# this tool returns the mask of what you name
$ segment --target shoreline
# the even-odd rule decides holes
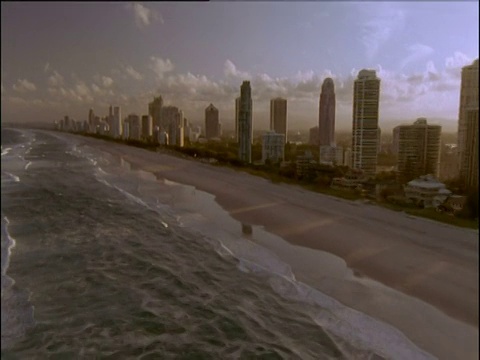
[[[289,244],[291,253],[302,254],[293,267],[302,268],[302,259],[318,250],[341,259],[353,273],[360,274],[343,287],[336,281],[317,283],[321,290],[349,306],[395,326],[419,346],[440,358],[453,358],[472,359],[478,357],[478,231],[456,227],[426,219],[413,217],[378,206],[363,204],[309,191],[294,185],[272,183],[266,179],[226,168],[216,167],[174,156],[82,137],[81,144],[89,145],[127,161],[133,168],[152,173],[157,177],[193,187],[214,196],[215,202],[236,221],[258,227]],[[299,269],[308,282],[319,281],[313,275],[316,268]],[[364,290],[383,286],[383,301]],[[400,305],[398,298],[403,298],[402,311],[389,311],[386,306]],[[290,249],[284,244],[283,249]]]

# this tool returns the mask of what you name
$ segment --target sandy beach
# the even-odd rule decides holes
[[[258,235],[255,240],[275,253],[290,264],[298,280],[306,283],[335,298],[344,304],[395,326],[417,345],[441,359],[477,359],[478,353],[478,230],[464,229],[392,211],[378,206],[349,201],[307,191],[297,186],[272,183],[264,179],[230,169],[210,165],[169,155],[87,138],[78,138],[81,143],[89,145],[123,159],[134,168],[155,174],[159,178],[193,186],[197,189],[214,195],[216,203],[240,223],[253,225]],[[212,209],[212,217],[216,216]]]

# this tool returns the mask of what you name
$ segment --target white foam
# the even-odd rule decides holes
[[[6,149],[2,149],[1,152],[1,156],[7,155],[12,149],[13,148],[4,148]]]
[[[20,182],[20,178],[17,176],[13,174],[8,172],[4,172],[4,174],[6,174],[9,178],[15,182]]]

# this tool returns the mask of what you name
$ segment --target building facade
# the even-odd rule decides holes
[[[271,99],[270,104],[270,131],[274,131],[275,133],[284,135],[284,141],[287,142],[287,100],[282,98],[277,97],[279,98]]]
[[[366,177],[371,177],[375,176],[376,172],[378,149],[378,129],[379,111],[380,81],[374,70],[364,70],[360,71],[354,85],[353,114],[352,149],[352,168],[362,170]]]
[[[112,113],[113,113],[110,118],[110,135],[114,138],[121,138],[121,137],[123,133],[123,121],[121,117],[121,108],[118,106],[114,106],[112,109]]]
[[[240,97],[237,97],[235,100],[235,139],[238,144],[239,140],[239,126],[238,121],[239,117],[240,101]]]
[[[466,131],[465,144],[461,166],[461,176],[467,189],[478,189],[479,184],[478,179],[479,150],[478,148],[479,144],[478,139],[479,129],[479,123],[478,108],[476,109],[469,109],[466,113]]]
[[[239,139],[239,158],[242,162],[247,163],[252,163],[252,155],[251,150],[253,137],[252,114],[252,101],[251,92],[250,81],[244,81],[241,86],[240,93],[241,93],[240,97],[238,121]]]
[[[319,120],[318,124],[319,132],[319,146],[328,146],[335,147],[335,120],[336,102],[333,79],[327,77],[323,82],[319,102]]]
[[[274,131],[270,131],[263,135],[262,140],[262,161],[264,164],[266,160],[270,160],[272,163],[276,163],[280,162],[284,160],[285,140],[284,134],[279,134]]]
[[[139,116],[135,114],[130,114],[128,117],[128,121],[130,128],[130,130],[129,139],[138,140],[140,140],[142,135],[141,128],[141,121]]]
[[[154,97],[154,100],[148,104],[148,113],[152,118],[152,120],[153,126],[157,126],[161,127],[161,120],[163,104],[163,100],[161,96],[157,97]]]
[[[441,137],[441,126],[427,124],[427,119],[423,118],[418,118],[413,125],[404,125],[398,126],[393,130],[397,137],[397,180],[404,183],[423,175],[431,174],[438,178],[439,175]]]
[[[153,133],[153,121],[152,116],[148,115],[143,115],[142,118],[142,138],[145,139],[149,139],[152,137]]]
[[[467,116],[469,110],[474,110],[479,108],[479,78],[478,58],[470,65],[462,68],[461,79],[460,101],[459,112],[457,146],[459,165],[459,174],[461,179],[465,180],[467,168],[465,168],[466,164],[466,159],[464,159],[464,153],[467,146],[467,135],[468,131],[467,126]]]
[[[205,135],[207,139],[218,138],[220,137],[220,131],[219,112],[217,108],[212,104],[210,104],[205,110]]]

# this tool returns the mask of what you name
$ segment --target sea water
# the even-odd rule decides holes
[[[201,206],[185,209],[177,205],[183,201],[195,201],[195,196],[206,196],[193,188],[158,179],[152,174],[130,168],[129,164],[82,143],[81,138],[73,140],[57,133],[29,130],[2,129],[2,358],[37,359],[50,358],[177,359],[428,359],[432,357],[411,343],[397,330],[364,314],[344,306],[321,292],[297,281],[289,266],[276,258],[274,254],[243,236],[217,228],[208,222]]]

